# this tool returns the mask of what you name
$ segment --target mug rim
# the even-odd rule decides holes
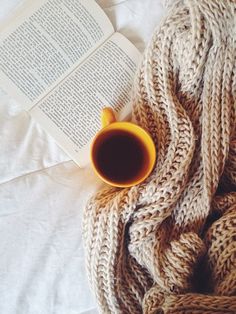
[[[149,176],[153,169],[156,161],[156,148],[152,138],[150,134],[144,129],[140,126],[134,123],[126,121],[116,121],[104,127],[100,130],[97,133],[93,139],[90,149],[90,158],[93,169],[100,179],[104,182],[110,185],[110,186],[123,188],[130,187],[137,185],[142,182]],[[133,128],[143,133],[149,140],[149,144],[146,143],[144,142],[142,138],[142,142],[144,145],[146,150],[150,152],[150,149],[152,150],[152,153],[149,153],[149,157],[151,155],[150,161],[150,165],[148,169],[145,174],[134,182],[128,183],[118,183],[108,179],[101,173],[99,171],[95,165],[95,161],[93,157],[93,149],[95,145],[96,142],[101,135],[111,130],[117,130],[126,131],[130,133],[136,137],[140,139],[140,137],[135,131],[131,132]],[[126,127],[130,127],[131,125],[131,129],[130,129]],[[154,152],[154,158],[152,158],[153,154]],[[150,148],[150,147],[150,143],[152,147]]]

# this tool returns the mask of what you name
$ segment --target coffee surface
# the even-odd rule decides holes
[[[99,145],[95,156],[98,168],[105,177],[116,182],[125,182],[130,180],[136,177],[144,167],[144,150],[143,145],[140,140],[131,134],[127,132],[123,131],[115,131],[108,134],[102,141]]]

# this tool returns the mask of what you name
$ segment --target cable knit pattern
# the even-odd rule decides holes
[[[121,189],[109,187],[95,195],[89,202],[85,210],[83,228],[87,268],[91,287],[95,294],[101,313],[229,313],[236,313],[236,192],[236,90],[236,0],[179,0],[168,6],[167,16],[156,30],[146,50],[135,81],[133,92],[133,119],[151,134],[157,149],[157,162],[154,170],[145,182],[131,188]]]

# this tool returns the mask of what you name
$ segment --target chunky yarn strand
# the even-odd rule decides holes
[[[157,163],[152,173],[146,181],[131,188],[121,189],[108,187],[93,196],[85,208],[83,225],[84,242],[88,275],[91,287],[96,297],[101,313],[137,314],[142,313],[236,313],[236,0],[177,0],[173,3],[168,2],[167,16],[156,30],[145,52],[135,80],[132,99],[134,120],[152,135],[157,151]]]

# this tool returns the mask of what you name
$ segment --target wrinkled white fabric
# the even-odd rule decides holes
[[[101,184],[90,168],[80,169],[70,159],[44,131],[30,117],[12,97],[0,90],[0,239],[0,313],[7,314],[89,314],[96,313],[96,305],[89,289],[85,273],[83,249],[81,239],[81,220],[83,207],[90,196]],[[154,28],[159,22],[164,10],[160,0],[109,0],[96,1],[103,7],[113,23],[114,27],[126,36],[142,51]],[[6,22],[10,15],[14,13],[16,9],[21,7],[27,2],[22,0],[0,0],[0,23]]]

